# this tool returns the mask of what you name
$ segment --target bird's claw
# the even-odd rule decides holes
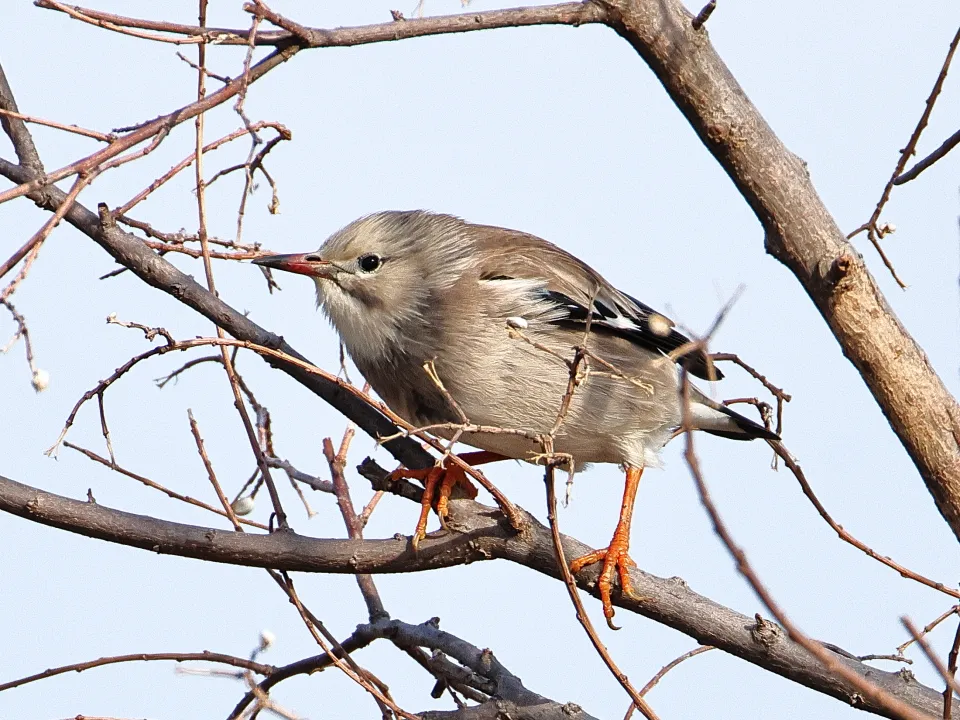
[[[414,470],[401,467],[390,474],[390,480],[409,479],[416,479],[424,484],[424,492],[422,497],[420,514],[412,538],[412,548],[417,551],[420,541],[426,537],[426,529],[431,508],[434,508],[443,526],[449,512],[448,507],[449,498],[454,488],[459,485],[464,489],[467,496],[473,498],[477,496],[477,490],[467,478],[464,470],[455,464],[448,467],[435,466],[426,469]]]
[[[611,595],[614,573],[617,573],[620,583],[621,594],[626,597],[635,598],[640,597],[633,591],[629,573],[631,567],[636,567],[636,563],[628,556],[628,542],[618,542],[616,535],[609,547],[595,551],[574,560],[570,564],[571,573],[576,574],[586,566],[599,562],[603,562],[598,581],[598,587],[602,603],[604,616],[609,627],[613,630],[621,629],[612,623],[615,612],[612,604]]]

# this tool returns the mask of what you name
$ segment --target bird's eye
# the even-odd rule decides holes
[[[357,262],[360,270],[366,273],[370,273],[374,272],[380,268],[383,262],[382,258],[375,254],[366,254],[359,257]]]

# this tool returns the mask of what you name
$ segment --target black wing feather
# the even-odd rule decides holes
[[[544,289],[542,296],[567,313],[553,322],[566,326],[584,326],[589,315],[592,330],[609,333],[623,338],[645,349],[668,354],[691,340],[673,328],[666,334],[656,332],[651,328],[650,320],[654,317],[664,320],[662,315],[629,295],[623,294],[634,304],[635,308],[624,308],[617,305],[616,310],[599,300],[594,300],[592,309],[588,310],[585,306],[561,292]],[[678,361],[692,374],[702,379],[718,380],[723,378],[723,374],[715,367],[711,370],[705,353],[698,351],[684,355]]]

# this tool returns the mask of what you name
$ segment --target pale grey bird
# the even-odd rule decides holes
[[[469,423],[542,435],[554,429],[568,385],[575,348],[585,342],[590,354],[580,366],[580,379],[554,437],[554,452],[570,455],[577,470],[589,463],[618,463],[627,473],[621,517],[609,548],[573,562],[573,570],[603,559],[600,588],[608,623],[613,614],[610,596],[614,571],[618,569],[624,589],[632,508],[643,467],[659,465],[659,451],[678,431],[682,415],[678,361],[699,378],[722,377],[700,350],[676,358],[672,353],[689,342],[665,316],[612,286],[581,260],[539,237],[508,229],[471,224],[452,216],[421,211],[387,211],[360,218],[335,233],[314,253],[264,256],[253,261],[262,266],[308,275],[315,280],[318,304],[338,332],[353,362],[388,406],[414,426]],[[775,434],[690,387],[690,417],[694,428],[733,439],[778,438]],[[460,456],[472,464],[508,458],[531,460],[543,452],[543,444],[517,433],[464,433],[462,441],[485,451]],[[414,542],[423,537],[433,492],[445,471],[438,511],[442,511],[455,478],[452,469],[400,473],[430,481]],[[436,429],[438,435],[450,437],[454,430]]]

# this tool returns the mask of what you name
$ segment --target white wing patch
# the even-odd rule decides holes
[[[631,319],[623,316],[615,316],[605,320],[605,324],[617,329],[628,330],[633,330],[635,331],[640,329],[638,325]]]

